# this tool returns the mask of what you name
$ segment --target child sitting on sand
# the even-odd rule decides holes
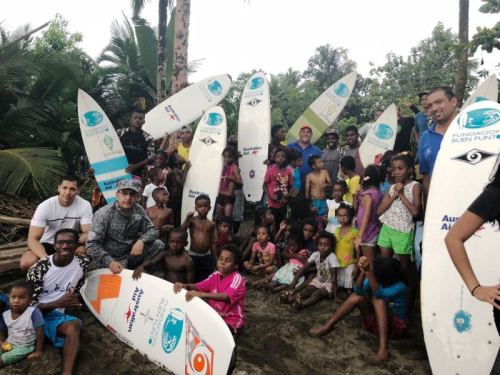
[[[360,310],[362,328],[379,336],[379,348],[377,353],[372,354],[372,360],[375,364],[388,360],[388,339],[397,339],[404,334],[406,327],[406,286],[401,280],[403,276],[400,262],[393,258],[377,258],[373,263],[373,270],[367,257],[361,257],[359,261],[360,274],[354,287],[355,294],[351,295],[340,307],[324,326],[308,331],[313,336],[322,336],[332,331],[335,325],[341,320],[348,315],[356,308]],[[373,298],[366,295],[369,291],[373,294]]]
[[[281,252],[285,251],[287,247],[287,240],[292,230],[292,220],[285,220],[280,223],[279,229],[276,235],[275,241],[275,245],[277,252],[277,261],[279,266],[283,265],[281,257]]]
[[[269,284],[271,291],[276,292],[285,290],[293,281],[297,270],[301,268],[310,255],[308,250],[302,248],[302,240],[299,234],[291,233],[288,237],[287,248],[283,251],[290,255],[288,263],[282,267],[273,275]],[[302,276],[298,281],[297,286],[300,286],[304,279]]]
[[[174,222],[173,217],[173,210],[167,207],[169,199],[169,194],[165,189],[161,188],[156,188],[152,193],[153,198],[156,204],[145,211],[152,222],[159,231],[159,239],[165,242],[167,239],[167,234],[173,227]]]
[[[347,289],[349,295],[352,291],[353,285],[353,275],[355,271],[356,261],[356,254],[354,242],[358,232],[357,228],[352,224],[354,215],[354,209],[349,204],[341,203],[336,211],[337,218],[341,226],[335,230],[334,234],[337,242],[335,251],[340,267],[338,270],[338,281],[339,287]]]
[[[243,260],[250,259],[252,247],[255,240],[252,238],[256,238],[258,228],[263,225],[266,226],[271,234],[270,241],[274,243],[275,225],[274,226],[275,220],[271,210],[266,207],[261,207],[254,212],[254,225],[249,230],[240,247],[243,254]]]
[[[232,334],[236,337],[244,322],[244,302],[246,291],[245,280],[237,271],[242,259],[241,253],[237,247],[231,244],[229,244],[223,247],[217,263],[217,270],[205,280],[196,284],[175,283],[173,292],[177,293],[183,288],[189,290],[186,294],[186,300],[189,301],[196,297],[204,298],[208,299],[210,305],[222,318],[228,326]]]
[[[275,246],[270,241],[269,229],[265,226],[260,226],[257,231],[257,242],[254,243],[252,247],[252,254],[250,260],[243,263],[243,266],[246,271],[250,273],[262,275],[268,275],[276,272],[275,260],[276,254]]]
[[[10,304],[10,310],[3,312],[3,319],[0,323],[0,368],[18,362],[26,357],[31,360],[41,356],[45,339],[43,315],[37,307],[30,306],[32,301],[33,289],[29,282],[23,280],[15,283],[11,288],[9,296]]]

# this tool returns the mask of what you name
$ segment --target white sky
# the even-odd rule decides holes
[[[275,74],[286,71],[289,67],[302,72],[317,47],[328,43],[334,47],[348,48],[350,58],[358,62],[358,73],[368,76],[370,60],[377,66],[384,64],[386,54],[393,51],[406,57],[419,41],[430,36],[438,21],[458,33],[458,12],[459,0],[344,0],[249,0],[191,0],[191,10],[189,48],[189,60],[205,58],[198,72],[190,76],[191,83],[214,74],[228,73],[235,79],[240,73],[262,68],[265,72]],[[84,37],[82,47],[91,57],[96,57],[110,40],[110,24],[115,19],[123,19],[122,12],[131,17],[130,0],[20,0],[12,1],[2,0],[0,19],[5,27],[12,30],[25,23],[31,23],[33,27],[39,26],[59,13],[69,22],[69,31],[80,31]],[[498,19],[498,15],[486,15],[479,12],[480,0],[470,0],[470,16],[469,33],[471,39],[478,26],[492,27]],[[490,73],[500,73],[500,69],[494,67],[500,60],[500,53],[489,54],[485,52],[476,56],[484,58],[485,64],[482,68],[490,69]],[[143,14],[153,25],[157,24],[157,0],[153,0],[147,5]]]

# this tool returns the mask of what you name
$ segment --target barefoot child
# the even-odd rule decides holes
[[[237,151],[232,147],[226,147],[223,151],[222,155],[224,163],[221,178],[219,193],[217,200],[217,217],[219,218],[225,216],[233,218],[233,210],[236,197],[235,196],[235,187],[243,185],[240,174],[240,170],[236,162],[237,158]]]
[[[143,194],[141,200],[141,206],[145,209],[155,206],[155,201],[151,193],[156,189],[161,188],[168,192],[164,185],[166,180],[166,176],[160,168],[153,168],[149,173],[149,178],[152,182],[144,188]]]
[[[295,308],[299,310],[314,305],[322,299],[334,297],[335,302],[337,299],[337,270],[339,264],[333,251],[336,245],[335,236],[325,231],[321,231],[316,239],[318,251],[310,256],[307,262],[303,267],[298,270],[293,281],[289,286],[288,291],[292,291],[293,295],[289,298],[289,302],[293,304]],[[295,288],[299,280],[310,268],[316,266],[317,270],[317,276],[304,288]]]
[[[231,231],[232,223],[233,221],[231,217],[224,216],[219,218],[218,223],[218,227],[215,240],[217,249],[217,255],[220,256],[221,249],[227,244],[232,242]]]
[[[155,202],[155,206],[152,206],[145,211],[152,222],[159,231],[159,239],[165,242],[167,239],[167,235],[169,231],[173,228],[173,210],[167,207],[169,199],[169,194],[165,189],[161,188],[156,188],[152,193],[153,198]]]
[[[45,339],[43,315],[37,307],[30,306],[32,299],[33,290],[30,283],[23,280],[15,283],[11,288],[9,297],[10,303],[10,310],[3,312],[3,320],[0,325],[0,368],[18,362],[26,357],[31,360],[41,356]]]
[[[257,231],[257,242],[254,243],[252,249],[252,253],[250,261],[243,262],[243,266],[246,271],[253,274],[266,275],[273,274],[276,270],[275,262],[276,252],[275,246],[270,241],[270,236],[268,228],[265,226],[260,226]]]
[[[292,186],[290,190],[289,199],[289,203],[292,215],[294,217],[295,209],[294,205],[300,193],[301,187],[300,171],[299,169],[302,164],[303,160],[302,154],[297,150],[291,149],[288,155],[289,160],[290,164],[289,166],[292,170],[293,178]]]
[[[229,244],[223,248],[217,263],[217,270],[205,280],[196,284],[175,283],[174,288],[174,292],[179,293],[181,289],[189,290],[186,294],[186,300],[189,301],[196,297],[204,298],[208,299],[211,307],[220,315],[227,325],[233,335],[236,337],[244,322],[244,302],[246,291],[245,280],[237,271],[241,261],[241,253],[236,246]]]
[[[206,217],[211,209],[211,202],[209,197],[205,195],[199,195],[195,200],[195,210],[199,215],[194,217],[194,212],[189,212],[182,226],[183,230],[189,231],[191,241],[190,248],[188,252],[194,262],[195,276],[195,281],[199,281],[204,280],[213,273],[215,264],[217,260],[215,238],[215,224]]]
[[[353,284],[353,275],[355,270],[356,260],[356,255],[354,242],[358,231],[352,223],[354,216],[354,209],[348,204],[343,203],[337,208],[336,212],[338,220],[341,226],[335,230],[334,234],[337,242],[335,253],[340,266],[338,272],[338,281],[339,287],[346,288],[349,295],[352,292]]]
[[[388,360],[388,339],[397,339],[404,334],[406,327],[406,285],[401,281],[402,275],[400,262],[393,258],[378,258],[374,261],[372,270],[370,261],[365,257],[361,257],[359,261],[359,267],[362,271],[354,287],[355,294],[351,295],[340,307],[324,326],[308,331],[313,336],[322,336],[332,331],[335,325],[355,309],[359,309],[361,317],[361,325],[363,329],[378,335],[379,339],[379,347],[377,353],[372,354],[372,360],[375,364]],[[373,292],[373,298],[366,296],[368,291]]]
[[[134,270],[132,277],[134,280],[138,280],[144,271],[155,266],[164,261],[165,267],[164,279],[172,283],[180,282],[183,283],[194,283],[194,263],[190,256],[186,253],[185,248],[187,244],[187,232],[179,228],[175,228],[170,231],[168,243],[168,250],[160,253],[153,259],[144,263],[136,268]]]
[[[174,226],[178,228],[181,224],[181,211],[182,199],[183,187],[185,179],[190,167],[190,163],[177,153],[172,153],[169,158],[169,166],[172,172],[171,175],[171,185],[169,207],[173,210],[174,216]],[[185,163],[186,165],[185,170],[182,169]]]
[[[326,190],[327,186],[331,186],[331,182],[329,174],[324,168],[323,162],[320,156],[313,155],[308,158],[308,165],[312,168],[312,172],[307,175],[305,183],[305,196],[312,200],[312,204],[318,209],[317,213],[319,216],[323,216],[327,213],[326,196]]]
[[[341,159],[340,166],[343,177],[347,185],[347,190],[344,196],[344,200],[353,205],[354,199],[354,195],[358,189],[360,184],[360,176],[355,172],[356,166],[356,162],[354,157],[350,156],[346,156]]]
[[[275,237],[275,222],[274,217],[270,209],[266,207],[261,207],[254,212],[254,225],[249,230],[240,247],[243,254],[243,260],[250,259],[252,247],[256,237],[257,233],[257,229],[262,225],[266,226],[271,234],[271,238],[270,241],[273,242]]]
[[[279,266],[282,266],[284,264],[281,257],[281,253],[287,249],[287,240],[292,230],[292,220],[285,220],[280,223],[279,229],[276,235],[275,240],[275,245],[277,253],[277,261]]]
[[[332,234],[336,232],[334,231],[341,226],[337,218],[336,210],[342,203],[350,205],[351,204],[343,199],[343,198],[347,190],[347,186],[344,180],[337,180],[333,182],[333,195],[334,199],[326,201],[328,210],[327,217],[327,222],[325,230]]]

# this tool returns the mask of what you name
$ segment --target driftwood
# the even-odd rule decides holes
[[[0,245],[0,277],[3,276],[15,274],[21,272],[20,267],[20,259],[23,253],[28,250],[27,241],[17,241],[4,245]]]
[[[25,226],[29,226],[31,221],[30,219],[26,219],[17,217],[13,217],[2,215],[0,215],[0,223],[5,224],[16,225]]]

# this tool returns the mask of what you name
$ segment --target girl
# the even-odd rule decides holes
[[[421,199],[422,189],[419,183],[411,180],[411,175],[414,170],[413,159],[411,155],[397,155],[392,158],[391,162],[394,179],[395,184],[390,187],[377,210],[382,227],[378,241],[381,251],[381,257],[392,258],[394,253],[398,254],[402,269],[406,272],[409,282],[409,308],[416,294],[418,281],[418,277],[415,266],[412,260],[414,237],[414,226],[413,219],[417,217],[421,208]]]
[[[333,195],[334,199],[326,201],[328,210],[327,217],[326,231],[333,234],[337,228],[341,226],[338,219],[337,220],[336,209],[342,204],[348,204],[350,207],[350,203],[346,202],[343,198],[347,190],[347,185],[345,181],[341,180],[337,180],[332,183],[333,189]]]
[[[154,168],[149,171],[148,175],[150,183],[145,186],[141,199],[141,205],[145,210],[156,205],[155,201],[152,194],[155,189],[159,188],[163,188],[168,192],[167,188],[165,186],[166,176],[160,168]]]
[[[354,209],[349,204],[341,203],[337,209],[336,214],[340,227],[336,228],[334,235],[337,243],[335,251],[340,267],[338,271],[338,279],[339,287],[347,288],[348,294],[352,294],[353,280],[356,264],[356,258],[354,242],[357,235],[358,231],[352,223],[354,216]]]
[[[351,295],[340,307],[324,326],[309,331],[310,336],[322,336],[332,331],[337,323],[352,312],[356,308],[360,310],[362,328],[379,336],[379,350],[371,356],[374,363],[379,363],[388,359],[388,339],[396,339],[402,336],[406,329],[406,285],[401,281],[403,277],[400,262],[393,258],[377,258],[371,267],[371,262],[365,257],[361,257],[359,261],[359,267],[362,272],[359,276],[354,287],[355,294]],[[369,290],[373,294],[373,298],[366,295]]]
[[[242,263],[246,271],[250,273],[262,275],[267,275],[276,272],[275,260],[276,252],[275,246],[270,241],[270,235],[268,227],[264,226],[260,226],[257,231],[257,242],[254,243],[252,247],[252,254],[250,260]]]
[[[168,164],[172,171],[171,184],[169,207],[173,210],[174,216],[174,227],[180,227],[181,223],[181,209],[182,201],[183,185],[188,171],[191,165],[181,156],[177,153],[173,153],[168,160]],[[186,164],[185,170],[182,169],[184,164]]]
[[[271,234],[271,242],[274,242],[274,231],[275,233],[274,224],[275,220],[273,215],[270,209],[266,207],[261,207],[255,211],[254,216],[254,223],[253,227],[249,230],[240,247],[240,249],[243,253],[243,259],[249,259],[253,243],[252,237],[256,237],[258,227],[262,226],[266,226]]]
[[[280,226],[275,238],[275,244],[277,251],[277,257],[278,265],[282,266],[283,265],[280,253],[286,250],[287,246],[287,240],[292,230],[292,224],[290,220],[285,220],[280,223]]]
[[[336,245],[335,236],[325,231],[321,231],[316,239],[318,251],[312,254],[305,265],[297,271],[294,279],[288,288],[288,292],[292,291],[292,296],[287,300],[298,310],[314,305],[322,299],[334,297],[335,301],[337,300],[337,270],[339,264],[333,251]],[[310,269],[316,265],[317,270],[317,275],[308,285],[303,288],[304,282],[299,288],[295,289],[301,277]]]
[[[358,211],[357,218],[357,224],[359,228],[355,243],[356,250],[361,247],[362,255],[368,258],[370,262],[373,262],[375,249],[380,231],[380,223],[378,219],[377,210],[383,198],[379,189],[380,181],[380,174],[377,166],[372,164],[365,169],[361,183],[361,188],[355,193],[353,208]]]
[[[243,185],[240,174],[240,170],[236,162],[237,157],[236,150],[232,147],[226,147],[223,151],[222,155],[224,163],[221,179],[219,193],[217,200],[217,217],[219,218],[225,216],[233,218],[233,210],[236,197],[235,196],[235,189],[236,185],[241,186]]]
[[[383,195],[385,195],[390,186],[394,183],[394,179],[392,173],[391,157],[398,155],[395,151],[389,150],[384,153],[384,154],[380,163],[381,173],[381,180],[380,189]]]
[[[170,169],[168,166],[168,159],[167,155],[164,151],[160,150],[156,153],[155,157],[155,161],[154,161],[153,165],[148,166],[146,170],[146,176],[149,176],[149,171],[150,171],[156,168],[160,168],[162,171],[165,177],[165,181],[168,181],[170,177]],[[152,182],[149,178],[149,183]]]

